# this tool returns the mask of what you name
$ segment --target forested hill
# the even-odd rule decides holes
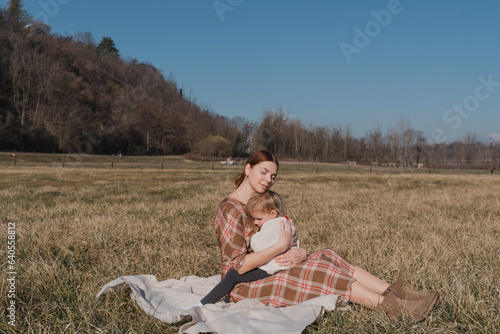
[[[220,116],[187,99],[173,80],[166,79],[158,69],[146,63],[123,59],[111,38],[106,37],[96,45],[90,33],[79,32],[72,36],[63,36],[51,33],[49,26],[31,22],[20,1],[10,1],[7,7],[0,10],[0,150],[56,152],[116,153],[120,151],[124,154],[181,154],[205,149],[209,139],[211,154],[218,154],[218,146],[224,145],[225,154],[238,155],[246,150],[244,137],[248,138],[248,124],[243,120],[235,121]]]

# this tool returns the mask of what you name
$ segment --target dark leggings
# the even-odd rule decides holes
[[[235,269],[231,269],[224,277],[219,284],[214,287],[201,301],[203,305],[211,303],[215,303],[223,297],[232,291],[233,287],[238,283],[252,282],[258,280],[271,276],[271,275],[264,271],[258,268],[256,268],[244,274],[240,275]]]

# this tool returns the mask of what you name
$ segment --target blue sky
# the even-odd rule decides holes
[[[215,112],[228,117],[241,116],[257,122],[265,109],[280,108],[307,124],[341,126],[350,125],[355,136],[361,136],[378,124],[385,130],[403,117],[428,137],[440,142],[461,139],[467,132],[474,131],[484,140],[494,140],[487,135],[500,133],[500,6],[500,1],[430,0],[338,0],[334,1],[260,0],[152,0],[143,2],[123,0],[118,1],[76,0],[25,0],[24,4],[29,13],[50,25],[55,33],[72,35],[77,31],[90,31],[98,43],[104,35],[112,38],[123,57],[151,63],[167,75],[172,74],[177,83],[199,103],[207,106]]]

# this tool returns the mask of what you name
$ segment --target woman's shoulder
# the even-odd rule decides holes
[[[244,209],[245,205],[233,197],[229,196],[227,196],[227,197],[223,199],[220,205],[221,206],[229,206],[236,207]]]
[[[234,198],[228,196],[221,202],[218,210],[217,215],[213,223],[215,227],[220,225],[229,226],[239,226],[239,228],[245,229],[249,228],[253,232],[255,228],[252,221],[248,221],[245,212],[245,205]]]
[[[229,197],[224,198],[222,202],[220,203],[218,212],[232,212],[232,213],[236,212],[245,213],[245,205],[239,201],[232,197],[228,196]]]

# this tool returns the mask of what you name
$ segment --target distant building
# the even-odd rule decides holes
[[[236,161],[232,160],[231,158],[227,158],[226,161],[221,161],[221,165],[236,165]]]
[[[488,148],[499,148],[500,146],[500,142],[488,142]]]

